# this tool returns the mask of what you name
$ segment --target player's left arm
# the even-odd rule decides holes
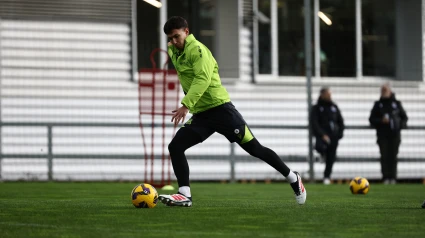
[[[337,106],[338,120],[337,118],[338,122],[339,130],[339,134],[338,136],[340,140],[343,136],[343,133],[345,129],[344,118],[343,120],[342,114],[339,108]]]
[[[189,60],[193,68],[194,78],[190,87],[186,95],[182,100],[182,104],[186,106],[187,108],[191,109],[198,101],[204,93],[208,88],[210,84],[214,68],[214,61],[211,54],[208,49],[202,46],[192,47],[192,49],[190,52]]]
[[[408,118],[406,113],[403,107],[401,102],[399,100],[398,104],[400,105],[398,105],[400,112],[401,124],[401,128],[405,129],[406,127],[407,129],[407,124]]]

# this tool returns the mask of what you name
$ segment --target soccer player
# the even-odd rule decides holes
[[[189,168],[185,153],[187,149],[205,140],[215,132],[222,134],[232,143],[236,142],[249,154],[266,162],[282,174],[289,182],[294,192],[297,204],[305,204],[307,194],[299,173],[290,170],[274,151],[261,145],[252,133],[242,116],[231,102],[228,92],[222,85],[218,72],[218,65],[210,50],[189,33],[188,23],[183,17],[173,16],[165,24],[163,30],[169,39],[168,48],[168,53],[177,71],[179,79],[185,95],[181,102],[182,106],[173,111],[172,121],[176,125],[185,120],[186,115],[190,111],[193,115],[177,132],[168,147],[174,171],[179,187],[178,194],[168,195],[159,195],[159,200],[169,206],[179,206],[188,207],[192,206],[192,199],[189,178]]]

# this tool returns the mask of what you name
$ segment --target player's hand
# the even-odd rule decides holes
[[[183,105],[183,106],[177,109],[172,111],[173,115],[171,121],[172,123],[173,121],[175,126],[176,125],[180,123],[180,121],[183,122],[188,112],[189,111],[187,107]]]
[[[322,138],[326,143],[330,144],[331,141],[328,135],[323,135]]]
[[[173,43],[169,42],[168,41],[167,46],[171,46],[172,44]]]
[[[383,117],[382,119],[382,123],[385,124],[389,124],[389,122],[390,122],[388,117]]]

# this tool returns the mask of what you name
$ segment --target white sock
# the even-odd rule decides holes
[[[293,183],[297,181],[297,177],[296,174],[291,171],[290,171],[288,176],[285,178],[291,183]]]
[[[190,188],[189,186],[181,186],[183,187],[179,187],[179,193],[180,193],[186,196],[187,197],[191,197],[191,193]]]

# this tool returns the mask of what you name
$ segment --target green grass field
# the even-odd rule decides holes
[[[135,209],[130,201],[130,192],[137,183],[0,183],[0,237],[187,237],[356,237],[425,237],[425,209],[420,208],[425,196],[425,186],[421,184],[404,184],[390,185],[372,184],[368,195],[351,195],[348,185],[336,185],[306,184],[308,194],[306,204],[301,206],[296,203],[289,185],[285,183],[263,184],[238,184],[196,183],[192,184],[192,194],[194,198],[194,206],[190,208],[170,207],[159,204],[154,209]]]

